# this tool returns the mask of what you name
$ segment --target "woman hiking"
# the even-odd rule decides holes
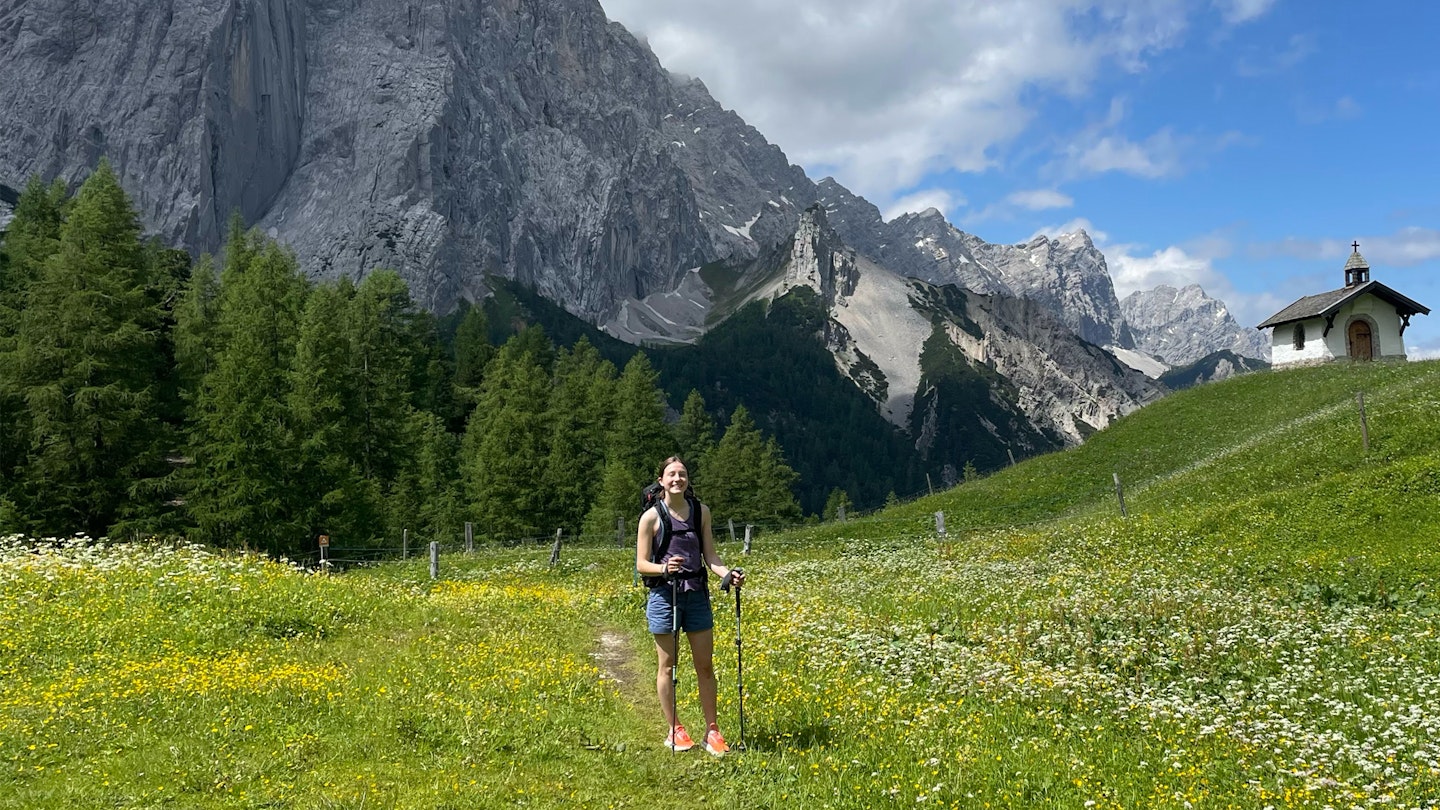
[[[665,459],[658,480],[664,496],[641,515],[637,534],[636,567],[650,586],[645,610],[649,629],[654,636],[658,659],[657,692],[669,731],[664,744],[675,751],[687,751],[695,744],[677,717],[674,679],[668,675],[677,664],[677,627],[687,633],[707,730],[703,742],[705,750],[719,757],[729,750],[717,725],[716,686],[713,665],[713,619],[707,573],[723,578],[733,572],[723,564],[716,551],[712,532],[710,511],[690,493],[687,467],[678,456]],[[661,520],[669,520],[670,540],[664,559],[651,561],[652,549],[662,530]],[[732,582],[737,588],[743,584],[744,572],[735,568]]]

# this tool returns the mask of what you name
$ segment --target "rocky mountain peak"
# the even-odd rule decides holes
[[[1083,230],[1053,238],[1039,234],[1026,243],[1015,245],[994,245],[966,234],[966,241],[975,257],[995,271],[1016,295],[1039,303],[1060,316],[1061,320],[1087,341],[1104,346],[1134,347],[1134,339],[1122,315],[1103,253],[1096,248],[1088,235]]]
[[[1263,333],[1242,327],[1231,315],[1224,303],[1207,295],[1198,284],[1177,288],[1164,284],[1152,290],[1133,292],[1121,302],[1121,308],[1136,337],[1136,349],[1160,358],[1173,366],[1183,366],[1196,362],[1220,349],[1245,357],[1268,360],[1270,344]]]

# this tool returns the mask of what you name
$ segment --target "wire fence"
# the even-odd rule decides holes
[[[824,521],[741,523],[728,520],[714,522],[714,535],[718,548],[749,554],[757,542],[767,549],[788,548],[812,544],[814,539],[805,535],[803,530],[832,529],[838,525],[871,526],[908,525],[914,530],[904,536],[910,540],[921,536],[949,541],[983,532],[1019,529],[1051,524],[1072,517],[1077,507],[1095,503],[1097,498],[1115,496],[1121,517],[1125,515],[1124,497],[1119,474],[1115,474],[1113,491],[1109,485],[1058,496],[1038,502],[1032,499],[1026,502],[1027,512],[1043,514],[1032,520],[1014,520],[1012,510],[1004,505],[996,505],[997,514],[967,512],[968,521],[947,524],[944,511],[895,516],[892,511],[899,506],[908,506],[933,493],[928,490],[892,502],[885,507],[864,513],[848,514],[843,510],[835,519]],[[498,541],[474,530],[473,522],[443,539],[429,540],[405,532],[400,545],[371,545],[359,547],[324,546],[289,558],[305,567],[326,570],[416,558],[430,557],[432,579],[439,577],[439,558],[443,555],[550,547],[550,565],[556,565],[565,548],[613,548],[620,552],[636,547],[632,523],[620,520],[615,531],[567,534],[559,529],[554,534],[513,537]]]

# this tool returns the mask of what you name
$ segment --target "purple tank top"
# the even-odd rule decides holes
[[[672,531],[668,552],[669,556],[681,556],[683,560],[683,569],[691,575],[679,579],[679,590],[684,591],[706,590],[707,574],[704,563],[698,526],[702,519],[698,509],[692,509],[689,522],[680,519],[672,512],[668,513]]]

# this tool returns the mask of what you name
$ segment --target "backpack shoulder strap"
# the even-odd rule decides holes
[[[671,538],[672,530],[669,509],[661,498],[655,502],[654,509],[657,514],[658,520],[655,536],[652,542],[651,562],[658,562],[667,553]]]

